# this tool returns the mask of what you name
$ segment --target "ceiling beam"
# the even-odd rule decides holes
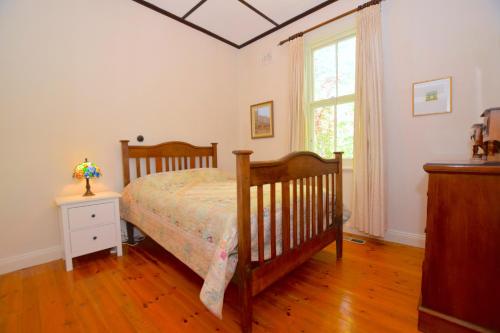
[[[208,0],[202,0],[200,1],[184,15],[182,18],[185,19],[201,6],[201,5],[207,1]]]
[[[234,47],[239,49],[239,45],[228,40],[208,30],[203,28],[180,17],[163,9],[143,0],[131,0],[137,3],[154,11],[186,25],[192,28],[208,35],[216,39]]]
[[[276,26],[280,25],[266,15],[250,4],[244,0],[237,0],[241,3],[259,15],[271,23],[275,26]]]
[[[279,30],[288,25],[325,7],[339,0],[327,0],[314,7],[313,7],[306,11],[272,28],[240,45],[239,46],[240,49],[272,33]]]
[[[254,7],[242,0],[237,0],[260,15],[275,25],[276,26],[255,37],[239,45],[224,38],[204,28],[186,20],[185,18],[208,0],[202,0],[187,13],[182,18],[176,15],[144,0],[132,0],[132,1],[177,21],[203,33],[227,44],[235,48],[240,49],[276,31],[277,31],[290,24],[323,8],[338,1],[339,0],[327,0],[312,8],[280,24],[277,24]]]

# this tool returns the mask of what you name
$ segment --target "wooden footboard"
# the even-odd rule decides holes
[[[241,323],[243,332],[252,332],[252,297],[277,280],[301,264],[330,243],[337,240],[337,258],[341,259],[342,253],[342,153],[335,153],[335,159],[324,159],[311,152],[292,153],[280,160],[269,162],[250,162],[251,151],[233,151],[236,156],[237,176],[238,257],[238,264],[236,278],[239,287],[241,310]],[[258,262],[251,263],[251,203],[250,188],[257,187],[257,216]],[[265,260],[264,251],[264,186],[270,186],[270,258]],[[281,253],[278,253],[276,230],[277,185],[281,188],[281,224],[282,236]]]

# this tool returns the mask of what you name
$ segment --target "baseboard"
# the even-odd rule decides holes
[[[392,229],[388,229],[385,234],[384,238],[379,238],[380,239],[391,242],[407,245],[423,248],[425,247],[425,234],[421,234],[405,232]],[[343,231],[350,233],[370,237],[370,236],[355,229],[356,228],[346,226]],[[379,237],[372,237],[377,238]]]
[[[387,241],[409,245],[417,247],[424,248],[425,246],[425,234],[421,234],[405,232],[392,229],[388,229],[383,239]]]
[[[41,264],[62,258],[62,249],[60,245],[51,247],[37,250],[19,255],[9,257],[5,258],[0,258],[0,274],[3,274],[29,267]]]

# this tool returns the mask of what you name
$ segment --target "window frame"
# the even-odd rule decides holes
[[[337,59],[336,64],[336,72],[338,75],[338,43],[342,41],[356,36],[356,29],[351,29],[342,33],[315,41],[306,44],[305,51],[305,74],[304,109],[306,114],[309,137],[306,146],[308,150],[313,150],[314,140],[314,134],[313,109],[320,107],[335,107],[340,104],[349,103],[355,103],[356,95],[356,90],[353,94],[323,99],[318,101],[314,101],[314,52],[319,49],[334,44],[336,45],[336,55]],[[352,169],[353,162],[353,158],[343,158],[343,165],[345,169]],[[337,126],[335,126],[335,144],[336,146],[337,134]],[[338,84],[336,84],[336,90],[338,95]],[[337,116],[337,110],[335,110],[335,121]]]

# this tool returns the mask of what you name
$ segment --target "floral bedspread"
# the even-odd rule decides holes
[[[122,219],[133,223],[203,278],[204,282],[200,295],[200,299],[212,313],[221,318],[224,293],[227,286],[234,274],[237,262],[237,239],[236,184],[234,179],[217,169],[195,169],[153,174],[133,181],[123,191],[120,208]],[[252,239],[252,260],[258,260],[257,245],[256,190],[252,189],[251,227]],[[265,258],[270,258],[269,229],[269,189],[264,188]],[[276,187],[276,217],[278,253],[280,253],[281,235],[281,198],[279,186]],[[344,209],[344,220],[349,219],[350,213]]]

